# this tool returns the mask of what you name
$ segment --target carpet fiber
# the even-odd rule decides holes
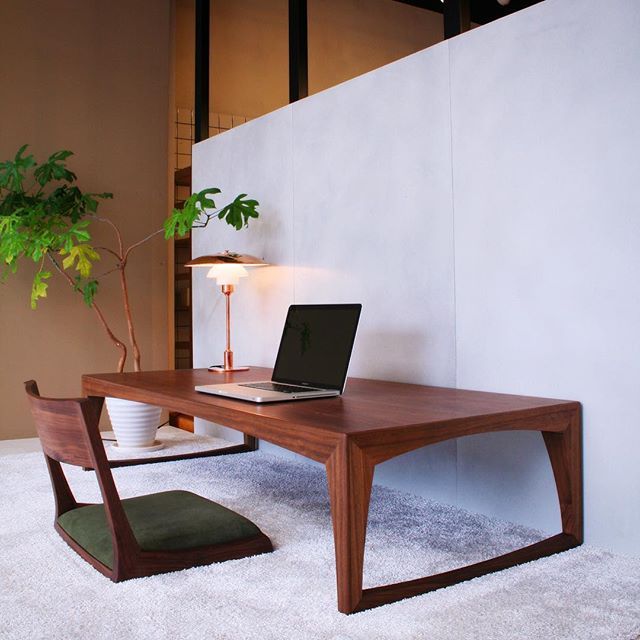
[[[138,458],[149,459],[215,449],[227,446],[231,443],[222,439],[210,436],[196,435],[171,426],[161,426],[156,432],[156,442],[161,442],[164,446],[160,449],[154,451],[136,452],[129,450],[120,451],[115,445],[115,436],[113,432],[107,431],[101,432],[108,459],[115,460]]]
[[[336,611],[333,541],[324,469],[256,452],[245,454],[115,469],[114,476],[123,497],[171,489],[188,489],[249,516],[273,540],[275,553],[163,575],[113,584],[74,554],[53,530],[53,499],[42,454],[7,455],[0,459],[0,639],[221,639],[298,640],[403,639],[455,640],[470,639],[637,639],[640,633],[640,559],[624,558],[587,546],[432,593],[348,617]],[[376,486],[373,492],[365,560],[365,586],[419,577],[499,554],[545,537],[542,533]],[[99,500],[93,473],[71,468],[68,475],[80,501]]]

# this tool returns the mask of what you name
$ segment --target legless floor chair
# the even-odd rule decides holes
[[[28,381],[25,385],[52,483],[56,506],[55,528],[72,549],[99,571],[115,582],[273,551],[271,541],[256,525],[241,515],[198,495],[185,491],[171,491],[121,500],[117,491],[98,429],[98,424],[103,402],[101,398],[61,399],[41,398],[35,381]],[[61,462],[95,470],[104,504],[89,505],[76,502],[63,471]]]

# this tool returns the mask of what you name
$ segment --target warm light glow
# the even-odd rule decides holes
[[[243,266],[235,264],[219,264],[211,267],[207,274],[207,278],[215,278],[218,285],[237,285],[240,278],[245,277],[249,274]]]

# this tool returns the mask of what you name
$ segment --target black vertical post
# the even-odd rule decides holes
[[[210,0],[195,0],[195,128],[194,135],[195,143],[209,138],[209,67],[210,45]]]
[[[307,0],[289,0],[289,101],[294,102],[308,95],[308,44],[307,11]]]
[[[444,18],[444,40],[455,36],[470,29],[470,0],[444,0],[443,12]]]

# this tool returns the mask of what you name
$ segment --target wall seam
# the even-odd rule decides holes
[[[454,387],[458,388],[458,346],[457,323],[457,297],[456,274],[456,222],[454,176],[454,156],[453,133],[452,80],[451,43],[447,40],[448,66],[449,123],[450,151],[450,165],[451,203],[452,221],[451,225],[452,269],[453,293],[453,324],[454,346],[453,352],[454,370]],[[455,498],[456,504],[459,504],[459,439],[455,439]]]
[[[291,166],[291,216],[292,238],[292,283],[293,303],[297,303],[296,296],[296,241],[295,228],[296,208],[295,204],[296,200],[295,169],[295,160],[294,156],[295,152],[294,136],[295,132],[294,123],[294,113],[295,105],[291,105],[290,111],[291,117],[291,134],[290,138],[291,142],[290,158]]]

